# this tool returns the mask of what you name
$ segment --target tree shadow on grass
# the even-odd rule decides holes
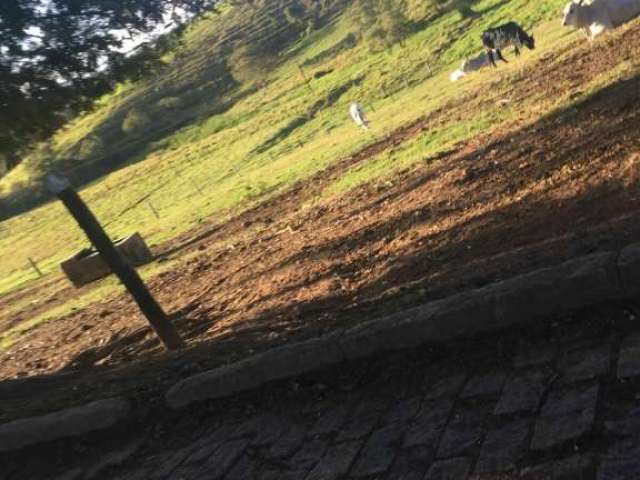
[[[373,210],[385,202],[396,202],[402,207],[370,226],[321,243],[265,270],[262,274],[291,266],[315,253],[333,257],[334,261],[315,277],[274,288],[268,295],[276,297],[333,277],[347,277],[363,268],[363,264],[350,264],[340,257],[340,250],[368,250],[372,245],[386,244],[385,238],[396,238],[422,231],[403,253],[391,251],[370,258],[371,265],[386,265],[376,275],[365,278],[355,291],[336,290],[301,301],[292,299],[286,304],[251,315],[214,336],[204,334],[225,318],[206,308],[196,311],[194,301],[173,315],[182,334],[192,346],[185,352],[160,355],[160,346],[150,330],[129,332],[97,350],[82,353],[83,365],[78,371],[76,357],[57,373],[34,378],[0,381],[1,419],[46,411],[63,405],[123,394],[144,400],[162,394],[167,387],[184,376],[221,365],[288,342],[313,337],[341,327],[357,324],[465,289],[473,288],[592,252],[615,249],[640,238],[640,204],[638,164],[627,165],[629,157],[640,150],[640,112],[636,107],[640,99],[640,75],[608,86],[567,109],[557,111],[535,123],[476,148],[454,154],[394,190],[380,194],[363,208]],[[455,172],[448,187],[457,189],[459,197],[434,203],[418,195],[417,200],[407,201],[416,191],[428,192],[438,177]],[[437,221],[444,227],[430,232],[419,229]],[[253,280],[249,275],[241,281],[250,289]],[[106,351],[113,360],[100,364]]]
[[[177,91],[169,89],[149,94],[139,94],[137,102],[123,104],[97,125],[67,153],[61,156],[55,163],[56,171],[68,177],[76,188],[82,188],[124,167],[144,160],[149,153],[162,146],[162,142],[185,127],[216,115],[224,114],[240,101],[256,92],[257,87],[240,90],[235,82],[231,79],[226,82],[220,82],[220,90],[208,92],[203,89],[203,84],[191,89],[184,87]],[[38,180],[33,185],[0,200],[0,222],[31,210],[50,200],[51,196]],[[141,126],[129,132],[123,130],[128,112],[142,112],[148,120],[146,125]],[[160,108],[159,103],[168,98],[175,98],[180,104],[180,108],[171,110]],[[91,153],[81,153],[86,142],[93,142],[95,146]]]

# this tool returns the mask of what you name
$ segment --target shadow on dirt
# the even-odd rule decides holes
[[[262,278],[317,257],[327,258],[326,266],[304,279],[277,286],[260,300],[287,296],[287,304],[251,313],[241,321],[215,335],[201,337],[229,315],[244,311],[222,311],[204,298],[192,300],[173,316],[182,334],[193,346],[185,352],[159,355],[160,347],[149,329],[126,332],[99,348],[82,353],[67,364],[58,374],[0,382],[0,420],[45,411],[67,403],[71,396],[76,403],[121,394],[147,399],[159,394],[175,380],[290,341],[313,337],[339,327],[361,322],[464,289],[478,286],[595,251],[618,248],[640,238],[640,136],[640,75],[615,83],[572,105],[508,135],[494,134],[492,140],[478,147],[470,144],[430,167],[406,175],[405,182],[350,205],[352,218],[363,212],[386,209],[384,219],[313,245],[257,272]],[[286,295],[331,279],[337,285],[330,291],[301,301]],[[251,289],[256,279],[256,271],[237,276],[227,288]],[[375,275],[361,275],[370,269]],[[447,179],[437,187],[433,183]]]

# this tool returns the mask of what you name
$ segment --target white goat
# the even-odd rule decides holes
[[[611,30],[616,28],[640,15],[640,0],[597,0],[587,3],[583,0],[574,0],[565,6],[562,26],[570,26],[585,31],[589,40],[593,40],[597,36],[607,30]]]
[[[475,57],[464,60],[461,65],[460,69],[456,70],[450,74],[450,79],[453,83],[458,80],[464,76],[468,74],[479,70],[488,66],[492,65],[490,54],[486,52],[483,52]]]
[[[366,130],[370,129],[369,128],[369,123],[365,116],[362,106],[358,102],[353,102],[350,107],[350,114],[354,122],[359,126]]]

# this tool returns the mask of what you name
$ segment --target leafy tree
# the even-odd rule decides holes
[[[361,36],[367,43],[370,49],[376,51],[392,47],[395,43],[401,43],[411,31],[412,26],[410,19],[406,16],[404,2],[396,0],[359,0],[354,4],[355,20],[360,30]]]
[[[452,11],[456,11],[464,18],[470,18],[468,19],[476,18],[481,15],[472,8],[473,0],[434,0],[436,4],[439,9],[445,12]]]
[[[307,18],[307,12],[303,4],[295,3],[286,7],[284,11],[285,17],[289,23],[289,24],[298,26],[305,25],[305,21]]]
[[[179,26],[193,16],[215,5],[217,0],[0,0],[0,125],[0,155],[4,155],[10,167],[15,163],[19,150],[31,142],[44,138],[63,123],[68,113],[87,107],[95,96],[108,91],[114,80],[111,74],[121,75],[136,64],[128,60],[122,50],[127,40],[137,36],[151,34],[158,26],[171,22]],[[137,58],[145,69],[153,57],[150,50],[141,49]]]

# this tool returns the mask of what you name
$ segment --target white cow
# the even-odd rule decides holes
[[[593,40],[597,36],[605,31],[614,29],[640,15],[640,0],[594,0],[588,3],[583,0],[575,0],[565,6],[562,26],[570,26],[585,31],[589,40]]]
[[[450,74],[450,79],[453,83],[458,80],[464,76],[468,74],[479,70],[488,66],[492,65],[491,59],[488,52],[483,52],[475,57],[464,60],[459,69],[455,71]]]
[[[369,123],[365,116],[362,106],[358,102],[353,102],[350,107],[350,114],[354,122],[359,126],[366,130],[370,129],[369,128]]]

